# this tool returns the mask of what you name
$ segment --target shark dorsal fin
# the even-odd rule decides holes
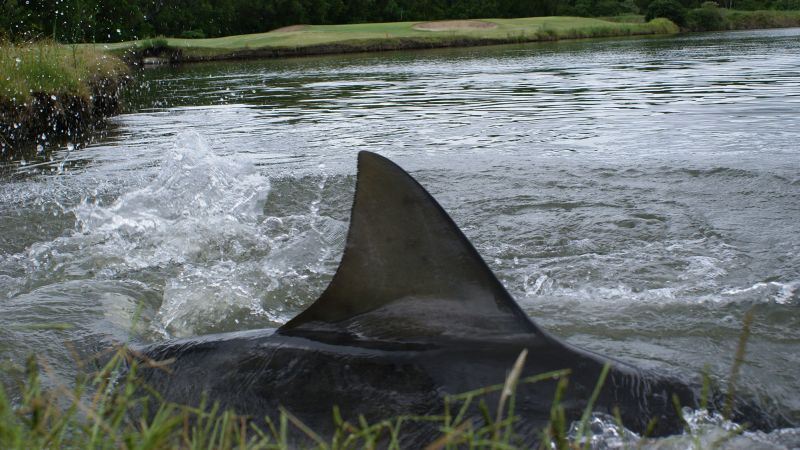
[[[463,336],[478,337],[524,333],[541,333],[504,288],[454,222],[426,190],[400,167],[385,158],[363,150],[358,157],[357,183],[348,236],[342,260],[329,286],[313,304],[282,327],[279,332],[289,334],[322,330],[344,332],[363,337],[396,339],[441,336]]]

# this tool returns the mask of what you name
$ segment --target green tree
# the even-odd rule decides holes
[[[725,28],[725,20],[722,14],[717,7],[704,7],[690,10],[687,15],[687,28],[693,31],[702,31],[721,30]]]
[[[395,0],[389,0],[386,4],[383,9],[382,18],[388,21],[402,21],[403,10]]]
[[[18,4],[17,0],[0,0],[0,41],[4,38],[9,38],[22,35],[27,28],[25,21],[24,9]]]
[[[680,3],[675,0],[653,0],[647,8],[646,20],[649,21],[656,18],[666,18],[672,21],[679,26],[686,26],[686,9]]]

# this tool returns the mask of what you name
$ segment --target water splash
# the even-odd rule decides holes
[[[585,436],[578,436],[581,429],[580,422],[573,422],[570,426],[567,436],[572,441],[580,444],[580,448],[584,448],[588,444],[590,448],[597,450],[633,448],[641,441],[641,437],[637,434],[619,425],[614,417],[607,414],[599,413],[594,413],[590,417],[586,427],[584,428]]]
[[[93,270],[99,278],[147,277],[151,283],[163,286],[163,299],[150,327],[161,337],[180,337],[212,332],[277,325],[284,322],[318,294],[331,274],[346,235],[346,224],[319,213],[328,176],[311,180],[310,189],[317,194],[299,214],[280,215],[268,201],[271,191],[269,177],[258,172],[253,163],[240,155],[221,156],[214,153],[202,137],[194,133],[181,135],[152,180],[145,186],[122,195],[108,206],[95,197],[86,199],[73,209],[82,246],[90,245]],[[48,259],[42,255],[33,261]]]
[[[254,222],[263,209],[263,204],[269,191],[269,180],[255,170],[250,163],[238,161],[237,155],[223,156],[215,155],[201,137],[193,132],[179,136],[174,149],[165,159],[157,176],[148,186],[124,195],[107,207],[87,199],[74,209],[80,230],[85,233],[114,231],[128,234],[184,231],[195,236],[202,234],[185,229],[183,225],[188,224],[206,229],[226,224]]]
[[[800,304],[800,280],[796,280],[784,283],[774,281],[766,282],[759,282],[748,287],[727,289],[721,293],[728,298],[735,300],[754,297],[764,299],[765,302],[773,302],[780,305],[795,305]]]
[[[694,410],[685,407],[682,411],[688,430],[682,434],[658,439],[644,438],[620,425],[614,417],[603,413],[595,413],[591,415],[584,436],[578,436],[580,422],[572,422],[567,436],[583,448],[588,444],[588,448],[595,450],[603,450],[637,448],[652,450],[697,450],[713,448],[721,450],[758,449],[783,450],[800,446],[800,428],[790,428],[780,429],[767,433],[759,431],[748,431],[739,424],[728,420],[718,413],[713,413],[706,410]]]

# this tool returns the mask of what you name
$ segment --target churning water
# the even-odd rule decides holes
[[[373,150],[405,166],[443,204],[529,315],[542,326],[570,342],[650,368],[694,377],[706,370],[721,380],[728,376],[745,312],[753,308],[756,316],[741,377],[742,388],[777,410],[800,421],[800,132],[800,29],[649,38],[196,65],[147,71],[132,95],[134,111],[114,118],[106,137],[85,148],[55,151],[47,161],[10,162],[0,183],[0,355],[5,366],[18,364],[32,351],[46,357],[64,383],[75,371],[73,351],[85,355],[119,341],[145,342],[204,333],[279,326],[315,299],[335,271],[344,243],[355,178],[355,153]],[[800,429],[769,433],[748,433],[726,444],[734,449],[800,447]],[[693,411],[689,420],[706,443],[721,437],[729,424]],[[595,446],[618,447],[631,440],[597,416]],[[652,442],[657,448],[685,448],[693,442],[686,436]]]

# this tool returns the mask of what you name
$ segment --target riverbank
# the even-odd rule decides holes
[[[249,59],[416,49],[475,46],[571,39],[667,34],[673,34],[682,31],[716,31],[773,28],[800,27],[800,11],[745,11],[706,7],[686,11],[680,26],[662,17],[645,23],[644,16],[634,15],[600,18],[554,16],[505,19],[452,20],[431,22],[402,22],[335,25],[295,25],[261,33],[204,39],[170,38],[165,37],[103,45],[103,49],[123,58],[131,65]]]
[[[687,31],[722,31],[800,27],[800,11],[781,11],[771,10],[749,11],[732,10],[711,6],[689,10],[686,14],[681,28]]]
[[[170,62],[175,63],[204,61],[379,51],[471,46],[570,39],[678,33],[679,28],[667,19],[657,19],[647,23],[637,22],[615,22],[593,18],[573,17],[534,17],[532,18],[462,20],[427,22],[404,22],[337,25],[298,25],[279,29],[264,33],[206,39],[159,38],[142,41],[107,44],[104,48],[133,62]]]
[[[800,11],[752,11],[724,10],[724,17],[726,21],[724,30],[735,30],[758,29],[800,27]]]
[[[742,11],[708,7],[688,11],[685,23],[681,29],[671,21],[661,18],[648,22],[635,15],[604,18],[554,17],[351,24],[347,25],[296,25],[263,33],[208,39],[159,38],[112,44],[85,44],[66,46],[50,43],[18,45],[0,43],[0,159],[19,157],[17,148],[62,141],[67,138],[73,142],[101,123],[101,119],[118,112],[121,81],[128,75],[122,60],[133,66],[158,63],[174,63],[380,51],[472,46],[571,39],[678,33],[682,31],[717,31],[800,26],[800,11]]]
[[[0,43],[0,160],[17,157],[21,148],[36,145],[45,146],[49,143],[65,139],[76,142],[101,123],[103,118],[118,112],[120,89],[128,74],[128,68],[120,59],[89,46],[77,45],[67,46],[49,42],[41,42],[30,44]]]

